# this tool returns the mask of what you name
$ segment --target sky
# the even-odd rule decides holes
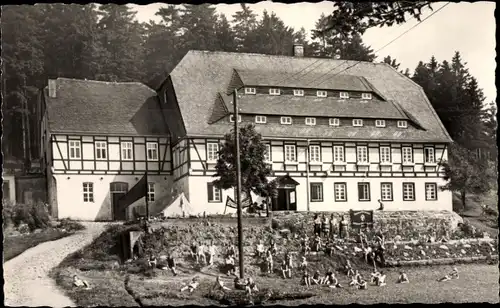
[[[386,47],[382,47],[418,23],[414,18],[403,24],[390,27],[368,29],[363,36],[364,43],[376,51],[382,49],[376,53],[378,61],[382,61],[385,56],[389,55],[401,64],[400,69],[409,68],[412,74],[419,61],[428,62],[433,54],[439,63],[445,60],[451,61],[455,51],[459,51],[471,74],[476,78],[486,97],[485,104],[496,100],[495,72],[496,66],[496,41],[495,36],[496,24],[494,16],[495,2],[470,2],[450,3],[443,9],[432,16]],[[333,11],[333,3],[329,1],[314,3],[301,2],[303,3],[286,4],[269,1],[264,1],[248,5],[260,18],[264,10],[275,12],[277,16],[283,20],[285,24],[297,30],[303,27],[308,31],[314,28],[316,22],[322,13],[329,14]],[[142,22],[147,22],[151,20],[160,21],[155,14],[159,8],[166,5],[162,3],[155,3],[146,5],[129,5],[137,11],[137,19]],[[240,9],[240,4],[216,4],[216,9],[219,13],[223,13],[230,21],[233,14]],[[448,2],[436,2],[431,5],[435,11]],[[423,19],[433,12],[429,10],[424,12]]]

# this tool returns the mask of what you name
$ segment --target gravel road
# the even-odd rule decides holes
[[[4,279],[5,283],[4,288],[5,300],[4,304],[7,306],[24,306],[33,307],[38,306],[61,307],[71,306],[76,308],[76,305],[56,287],[55,283],[48,275],[49,271],[56,266],[69,254],[87,245],[105,229],[106,223],[83,222],[87,229],[78,232],[74,235],[50,242],[45,242],[27,250],[18,256],[4,263]]]

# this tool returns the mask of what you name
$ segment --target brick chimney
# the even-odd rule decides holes
[[[296,43],[293,47],[293,56],[298,57],[304,57],[304,46],[302,44]]]
[[[57,96],[57,80],[55,79],[49,79],[48,82],[48,87],[49,97],[52,98],[56,98]]]

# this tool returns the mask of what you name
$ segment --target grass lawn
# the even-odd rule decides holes
[[[34,233],[25,235],[13,236],[3,235],[5,236],[3,246],[4,262],[5,262],[21,254],[26,250],[44,242],[53,241],[67,236],[73,233],[63,232],[58,229],[54,229],[50,228],[44,230],[39,233]]]

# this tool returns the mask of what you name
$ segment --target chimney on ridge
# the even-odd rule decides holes
[[[295,43],[293,47],[293,56],[298,57],[304,57],[304,47],[303,45],[299,43]]]
[[[56,98],[57,96],[57,91],[56,93],[57,85],[57,80],[55,79],[49,79],[48,82],[48,87],[49,97],[52,98]]]

